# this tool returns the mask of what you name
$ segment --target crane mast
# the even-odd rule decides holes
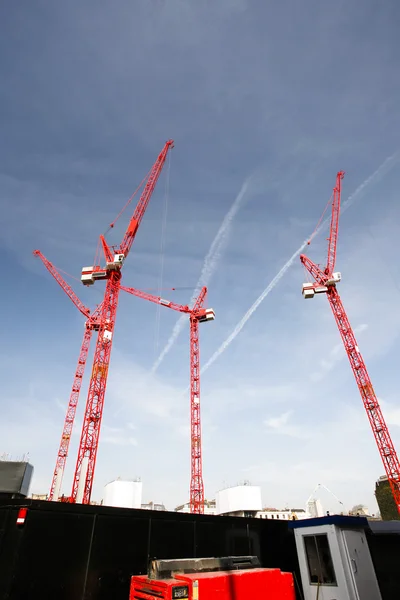
[[[400,463],[381,409],[370,379],[369,375],[341,300],[336,288],[332,286],[328,291],[327,296],[346,350],[362,399],[381,457],[392,491],[397,508],[400,514]]]
[[[72,499],[77,502],[89,503],[91,495],[98,448],[98,444],[102,419],[108,372],[119,296],[121,275],[119,271],[113,271],[107,282],[103,302],[96,344],[84,418],[72,488]],[[86,457],[87,462],[85,466],[85,480],[80,487],[82,465]]]
[[[49,494],[49,501],[58,500],[60,490],[68,453],[69,446],[75,419],[79,396],[91,341],[93,330],[93,325],[88,321],[85,325],[85,330],[73,383],[72,389],[69,400],[56,462],[56,466],[54,472]]]
[[[37,249],[32,253],[41,260],[47,269],[55,279],[81,313],[88,318],[85,324],[84,335],[79,355],[78,362],[70,395],[65,418],[54,471],[49,493],[49,501],[58,500],[68,453],[79,397],[81,387],[91,340],[93,331],[98,330],[99,324],[99,316],[101,309],[101,305],[98,306],[92,314],[90,314],[90,309],[83,304],[73,290],[65,281],[54,265]]]
[[[99,326],[89,387],[72,488],[71,497],[72,501],[86,504],[90,502],[97,456],[100,431],[101,427],[108,374],[121,283],[121,270],[124,262],[130,251],[138,229],[166,160],[168,152],[173,146],[173,141],[168,139],[151,170],[144,188],[118,249],[114,248],[112,253],[103,235],[99,238],[103,247],[106,264],[104,268],[96,267],[84,267],[81,278],[83,285],[91,285],[98,279],[106,279],[106,286],[99,321]]]
[[[136,296],[167,307],[176,311],[189,314],[190,328],[190,410],[191,444],[191,466],[190,489],[190,512],[196,514],[204,514],[204,485],[202,473],[202,453],[201,430],[200,397],[200,363],[199,340],[199,323],[214,320],[215,316],[213,309],[203,309],[207,295],[207,288],[203,287],[192,309],[187,306],[180,305],[132,288],[121,286],[123,290]]]
[[[300,260],[316,282],[303,284],[303,298],[313,298],[315,294],[326,293],[357,383],[370,424],[392,492],[397,509],[400,514],[400,463],[369,376],[354,334],[336,287],[337,283],[341,280],[341,274],[334,272],[336,257],[341,195],[341,181],[345,175],[341,170],[337,175],[336,185],[333,191],[332,212],[328,251],[327,266],[323,271],[305,255],[300,255]]]
[[[98,332],[91,376],[77,458],[70,501],[75,502],[89,503],[93,484],[107,381],[120,289],[121,269],[134,241],[138,229],[166,160],[168,152],[173,146],[173,141],[168,139],[149,173],[145,186],[118,250],[109,247],[104,236],[100,236],[106,263],[105,268],[96,265],[82,268],[81,282],[86,286],[92,285],[98,280],[106,280],[106,286],[103,300],[93,313],[82,303],[51,262],[47,260],[39,250],[35,250],[33,254],[41,259],[45,266],[82,314],[88,319],[85,325],[85,331],[64,424],[63,431],[50,491],[49,498],[57,500],[64,470],[83,376],[93,330]]]
[[[206,298],[207,290],[204,286],[194,305],[192,314],[190,316],[190,389],[191,433],[191,473],[190,496],[190,513],[204,513],[204,485],[202,473],[202,453],[201,430],[200,397],[200,361],[199,338],[199,322],[196,315],[203,305]]]

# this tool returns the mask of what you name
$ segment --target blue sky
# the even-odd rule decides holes
[[[330,196],[337,170],[344,169],[343,201],[367,181],[341,219],[337,267],[344,276],[339,288],[398,450],[400,446],[397,349],[400,333],[398,260],[400,163],[398,141],[400,98],[398,24],[400,9],[397,2],[353,2],[222,0],[216,3],[173,0],[140,0],[47,2],[22,0],[1,5],[0,167],[1,249],[5,269],[1,299],[2,314],[0,451],[17,456],[28,452],[36,470],[32,492],[48,491],[83,330],[83,318],[31,252],[38,247],[54,264],[79,278],[81,267],[92,263],[99,233],[103,233],[150,167],[167,138],[176,142],[124,269],[124,284],[143,289],[157,289],[163,255],[162,287],[187,287],[169,294],[178,302],[187,303],[200,277],[204,260],[227,214],[245,185],[217,255],[208,264],[209,305],[216,309],[216,321],[201,328],[201,357],[203,365],[231,333],[239,321],[315,226]],[[374,481],[384,471],[326,298],[304,303],[301,294],[304,273],[298,258],[227,349],[201,377],[205,495],[213,498],[218,488],[247,479],[262,486],[264,503],[269,506],[303,505],[318,481],[327,486],[348,506],[363,502],[374,510]],[[163,501],[170,509],[189,498],[189,397],[182,395],[189,382],[187,323],[155,373],[151,368],[170,337],[178,315],[129,296],[121,296],[93,495],[100,500],[104,484],[116,477],[143,477],[144,500]],[[70,491],[85,397],[84,387],[63,490]],[[69,279],[82,300],[92,307],[101,300],[101,284],[93,291]],[[327,249],[324,232],[307,249],[312,259],[322,263]],[[117,243],[129,216],[127,211],[108,240]],[[165,205],[167,210],[164,251],[160,253]],[[325,508],[338,506],[321,492]]]

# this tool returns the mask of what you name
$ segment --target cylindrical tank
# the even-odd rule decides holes
[[[132,481],[117,479],[105,485],[104,490],[103,505],[124,508],[141,508],[142,500],[142,481]]]
[[[240,485],[220,490],[216,495],[216,514],[224,514],[242,511],[258,511],[262,510],[262,505],[261,490],[259,486],[245,485]]]

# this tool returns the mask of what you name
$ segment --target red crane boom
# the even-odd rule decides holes
[[[135,288],[125,286],[121,285],[121,290],[122,290],[135,296],[171,309],[178,312],[186,313],[188,314],[192,312],[188,305],[181,305],[174,302],[170,301],[164,299],[159,296],[155,296],[146,292],[141,291]]]
[[[164,146],[150,172],[145,186],[118,250],[111,261],[112,254],[104,238],[101,239],[107,264],[104,269],[99,271],[93,267],[85,268],[82,273],[82,282],[86,285],[92,285],[96,279],[103,279],[107,280],[99,321],[99,326],[83,424],[73,482],[71,497],[72,501],[86,503],[90,503],[103,411],[110,359],[119,297],[122,265],[130,250],[140,224],[166,160],[168,152],[173,146],[173,141],[169,139]]]
[[[341,192],[341,182],[345,173],[340,171],[337,175],[336,185],[333,191],[332,212],[328,250],[327,266],[323,271],[305,255],[300,255],[300,260],[315,280],[315,283],[309,283],[303,284],[303,297],[312,299],[316,293],[326,293],[348,356],[362,399],[387,476],[398,511],[400,514],[400,463],[369,376],[368,372],[346,313],[335,285],[341,280],[341,273],[334,273],[339,223]]]
[[[213,310],[203,308],[207,295],[207,288],[203,287],[192,309],[187,306],[177,304],[138,290],[121,286],[123,290],[136,296],[161,305],[176,311],[189,314],[190,322],[190,403],[191,425],[191,467],[190,490],[190,513],[204,514],[204,485],[202,471],[201,417],[200,412],[200,364],[199,341],[199,323],[214,320],[215,314]]]
[[[146,184],[137,205],[120,246],[120,253],[124,254],[126,258],[131,248],[139,226],[142,220],[148,205],[148,203],[155,188],[157,181],[165,162],[168,151],[173,148],[174,142],[170,140],[166,142],[166,143],[162,151],[158,157],[151,171]]]
[[[34,250],[33,253],[34,256],[40,258],[43,263],[47,269],[65,292],[69,297],[78,309],[84,316],[89,317],[90,313],[90,309],[84,305],[66,281],[65,281],[56,268],[39,250]]]
[[[92,489],[107,380],[120,287],[121,269],[125,259],[130,250],[139,226],[164,165],[168,152],[173,146],[173,140],[168,140],[148,175],[146,184],[133,216],[130,221],[118,251],[112,252],[103,236],[100,237],[106,261],[106,267],[95,266],[83,268],[81,280],[84,285],[92,285],[95,281],[105,279],[107,282],[103,300],[91,316],[90,311],[79,299],[73,290],[64,280],[52,263],[46,259],[40,251],[35,250],[34,255],[39,257],[52,275],[84,316],[88,318],[85,327],[85,331],[65,420],[49,497],[57,500],[67,456],[70,439],[85,366],[88,354],[90,342],[93,331],[98,332],[81,436],[70,501],[75,502],[89,503]]]
[[[72,289],[65,281],[54,265],[44,257],[44,256],[39,250],[35,250],[33,254],[40,259],[51,274],[82,314],[88,318],[85,324],[85,329],[82,344],[79,355],[78,361],[63,427],[57,458],[49,494],[49,501],[58,500],[68,453],[71,436],[75,419],[77,406],[92,335],[93,331],[98,329],[99,323],[99,315],[101,311],[101,305],[98,306],[90,316],[90,309],[83,304]]]

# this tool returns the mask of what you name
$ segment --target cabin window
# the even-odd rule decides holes
[[[310,582],[311,584],[330,585],[337,585],[328,539],[327,534],[316,535],[304,536],[304,543]]]

